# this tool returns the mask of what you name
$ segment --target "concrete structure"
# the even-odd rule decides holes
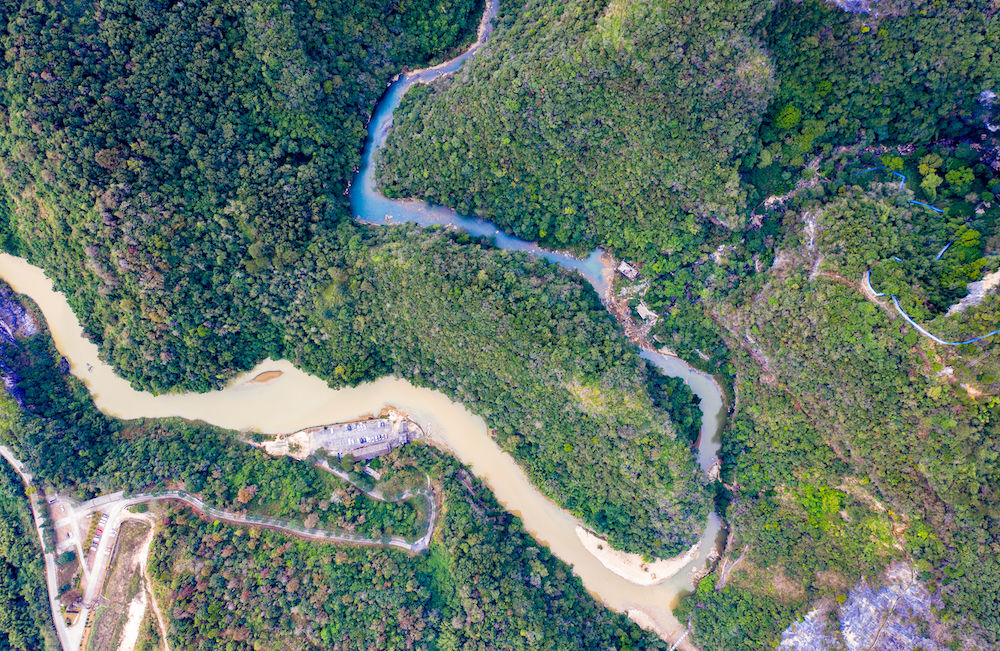
[[[322,449],[330,456],[339,458],[349,454],[360,460],[367,460],[386,453],[395,448],[421,437],[422,433],[417,425],[398,412],[390,411],[386,417],[313,427],[288,435],[280,435],[271,441],[265,441],[261,446],[269,453],[275,455],[288,455],[301,460]]]
[[[633,281],[637,279],[639,275],[638,269],[629,263],[622,260],[617,267],[616,270],[628,279]]]
[[[314,449],[325,449],[329,454],[341,457],[349,453],[359,460],[367,460],[388,452],[392,449],[408,443],[411,439],[407,420],[392,421],[388,418],[328,425],[312,431]]]
[[[649,309],[641,300],[637,307],[637,311],[640,317],[644,320],[654,319],[657,317],[656,313]]]

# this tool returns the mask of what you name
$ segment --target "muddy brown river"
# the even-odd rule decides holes
[[[97,346],[84,337],[82,327],[66,301],[40,269],[17,257],[0,253],[0,276],[17,291],[31,297],[42,311],[59,352],[69,360],[72,373],[86,384],[97,406],[106,414],[120,418],[173,417],[200,420],[220,427],[274,434],[290,432],[312,425],[355,419],[391,406],[407,412],[436,441],[450,450],[493,490],[500,502],[510,511],[519,515],[528,531],[567,564],[571,565],[590,593],[615,610],[626,612],[670,640],[682,629],[670,610],[682,594],[691,589],[690,570],[703,568],[720,532],[720,521],[713,515],[699,544],[698,556],[675,576],[657,585],[645,587],[632,584],[606,568],[584,548],[574,530],[579,521],[536,490],[519,466],[489,436],[483,420],[437,391],[417,387],[391,376],[350,388],[332,389],[322,380],[300,370],[286,360],[265,360],[250,371],[234,379],[225,389],[206,393],[184,393],[160,395],[135,390],[108,365],[99,359]],[[696,388],[707,408],[701,444],[716,447],[721,403],[713,383],[674,358],[664,358],[686,380],[701,378]],[[268,371],[281,371],[281,375],[261,384],[250,380]]]

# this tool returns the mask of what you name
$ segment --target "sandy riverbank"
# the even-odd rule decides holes
[[[653,586],[674,576],[697,557],[699,544],[696,544],[688,551],[668,559],[656,559],[651,562],[646,562],[641,555],[628,553],[613,549],[608,543],[581,526],[577,525],[575,529],[577,535],[586,550],[599,560],[604,567],[632,583],[642,586]]]
[[[263,384],[274,380],[283,375],[283,371],[274,370],[266,371],[259,374],[250,380],[249,383],[254,384]]]

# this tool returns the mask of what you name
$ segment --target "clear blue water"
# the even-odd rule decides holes
[[[562,267],[578,272],[602,295],[606,289],[600,257],[600,252],[596,250],[583,259],[541,248],[537,244],[520,239],[503,232],[493,223],[479,218],[463,216],[449,208],[432,205],[416,199],[392,200],[380,194],[375,186],[374,162],[375,154],[383,145],[392,123],[393,114],[406,91],[416,83],[428,83],[434,79],[454,72],[479,49],[477,45],[456,58],[436,67],[402,75],[391,84],[377,105],[368,126],[368,134],[364,148],[361,167],[350,188],[349,196],[352,213],[357,220],[367,224],[382,225],[406,222],[428,227],[439,226],[455,228],[475,236],[490,238],[499,249],[517,251],[539,256]],[[487,10],[489,16],[495,15],[496,1],[492,0]]]

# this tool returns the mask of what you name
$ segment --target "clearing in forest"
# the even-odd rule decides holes
[[[143,544],[147,538],[150,524],[135,520],[127,520],[122,523],[114,550],[114,557],[106,578],[92,631],[87,646],[87,651],[116,651],[129,619],[141,622],[144,613],[136,610],[145,610],[139,603],[145,604],[145,592],[138,564],[142,555]]]

